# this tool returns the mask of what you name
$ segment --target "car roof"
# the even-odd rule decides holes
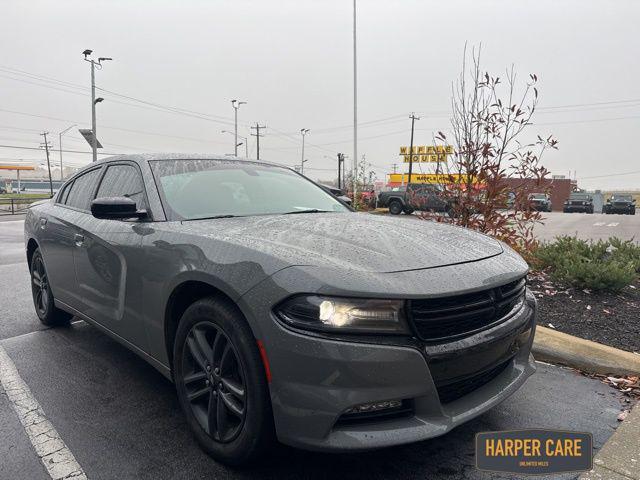
[[[256,160],[247,159],[231,156],[225,156],[216,154],[188,153],[149,153],[145,154],[125,154],[107,157],[91,163],[81,169],[78,174],[88,168],[116,161],[122,161],[126,160],[141,163],[158,160],[213,160],[222,161],[230,163],[247,164],[285,168],[291,169],[290,166],[271,162],[267,162]]]

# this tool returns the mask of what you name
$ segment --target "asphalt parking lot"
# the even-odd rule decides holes
[[[537,237],[542,240],[552,240],[555,236],[566,235],[577,236],[578,238],[595,240],[616,237],[626,240],[634,239],[640,242],[640,215],[596,214],[551,212],[543,214],[543,224],[536,226],[534,231]]]
[[[617,427],[616,417],[622,408],[618,393],[601,382],[584,377],[570,370],[542,364],[521,390],[498,407],[443,437],[415,444],[368,453],[331,455],[305,452],[283,447],[261,465],[241,470],[227,468],[213,461],[198,448],[183,419],[172,385],[162,376],[135,355],[82,321],[77,321],[67,328],[47,329],[40,324],[33,310],[28,273],[22,243],[22,221],[0,221],[0,304],[4,318],[0,324],[0,346],[7,354],[46,416],[90,479],[275,478],[443,478],[447,479],[510,478],[503,475],[482,474],[474,468],[474,435],[480,431],[534,428],[548,428],[591,432],[598,450]],[[0,388],[0,479],[49,479],[4,391]],[[559,478],[574,478],[578,475],[567,475]],[[587,217],[575,214],[576,219]]]

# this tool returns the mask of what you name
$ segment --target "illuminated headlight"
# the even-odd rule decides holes
[[[280,319],[291,326],[311,330],[345,332],[404,334],[408,333],[404,312],[404,301],[398,300],[359,299],[325,297],[313,295],[290,298],[278,306],[275,311]]]

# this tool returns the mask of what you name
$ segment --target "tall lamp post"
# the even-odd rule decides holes
[[[91,65],[91,97],[92,119],[92,131],[93,135],[92,140],[92,146],[93,162],[97,162],[97,143],[96,120],[96,111],[95,107],[97,102],[103,101],[103,98],[95,99],[95,68],[102,69],[102,61],[111,61],[113,58],[105,57],[99,57],[97,61],[91,58],[92,50],[86,49],[83,53],[85,61],[89,62]]]
[[[222,130],[221,133],[227,133],[235,136],[236,137],[236,146],[239,146],[243,144],[237,142],[237,138],[239,138],[243,140],[245,147],[245,158],[249,159],[248,158],[248,138],[240,135],[234,134],[234,132],[231,132],[226,130]]]
[[[60,169],[61,171],[60,176],[60,180],[64,180],[63,169],[62,147],[62,136],[66,133],[73,128],[77,126],[75,123],[74,125],[72,125],[66,129],[59,133],[59,151]]]
[[[305,151],[305,138],[306,134],[311,130],[309,129],[304,128],[300,130],[302,137],[302,143],[301,164],[301,174],[304,174],[304,163],[306,162],[304,153]]]
[[[237,130],[238,132],[238,111],[241,105],[248,103],[243,101],[239,101],[235,99],[234,98],[231,102],[234,109],[235,117],[235,131],[234,129],[235,134],[234,153],[236,157],[237,155],[238,140],[237,139],[238,135]]]

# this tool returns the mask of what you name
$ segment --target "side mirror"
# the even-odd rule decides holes
[[[140,218],[144,218],[147,214],[146,210],[137,210],[136,202],[127,197],[101,197],[93,200],[91,204],[91,212],[94,217],[100,219],[117,219]]]
[[[340,201],[349,205],[352,205],[352,200],[350,197],[343,195],[339,196],[336,197],[340,200]]]

